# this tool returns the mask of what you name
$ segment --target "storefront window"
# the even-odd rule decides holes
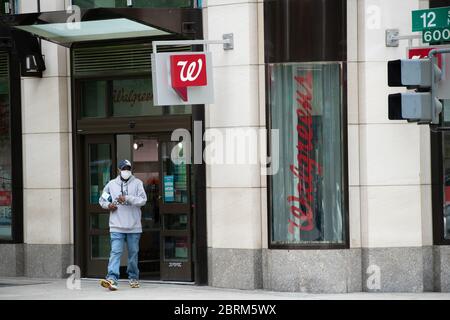
[[[181,7],[179,8],[188,7],[193,7],[193,0],[132,0],[133,7],[138,8],[144,8],[167,7],[165,8],[174,7]],[[109,7],[118,8],[123,7],[127,7],[127,0],[73,0],[71,4],[84,8]]]
[[[106,109],[107,81],[84,81],[82,87],[82,117],[91,118],[106,117]]]
[[[279,146],[280,160],[280,167],[277,173],[271,177],[271,245],[328,245],[345,243],[345,207],[344,203],[345,187],[343,182],[344,172],[343,154],[342,87],[342,65],[338,63],[289,63],[291,64],[269,64],[269,94],[271,123],[272,129],[278,129],[280,138]]]
[[[164,115],[168,114],[172,115],[183,114],[191,114],[191,106],[153,106],[153,95],[152,82],[151,78],[143,78],[141,79],[128,79],[114,80],[113,83],[112,95],[113,105],[113,116],[147,116]]]
[[[153,95],[152,82],[151,78],[132,78],[133,79],[101,80],[87,80],[81,81],[81,118],[90,118],[121,117],[153,116],[174,115],[188,115],[192,113],[192,106],[188,105],[166,106],[153,106]]]
[[[12,240],[12,173],[11,150],[10,114],[9,83],[8,78],[0,78],[0,240]]]
[[[153,102],[153,89],[151,63],[152,46],[150,42],[136,44],[108,45],[76,48],[72,50],[73,64],[73,74],[77,81],[78,92],[80,92],[80,119],[97,118],[126,117],[153,116],[184,115],[192,115],[192,107],[188,105],[164,106],[155,106]],[[191,47],[187,46],[170,50],[189,51]]]

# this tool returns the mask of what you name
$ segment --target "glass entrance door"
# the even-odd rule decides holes
[[[118,159],[131,159],[133,166],[133,175],[142,181],[147,195],[147,203],[142,209],[142,223],[143,231],[140,242],[139,261],[139,267],[141,278],[146,279],[160,280],[160,227],[161,229],[159,206],[160,186],[159,155],[157,138],[144,135],[140,136],[124,135],[117,136],[118,146]],[[131,154],[129,156],[120,152],[126,153],[128,149]]]
[[[85,242],[85,250],[87,257],[87,275],[91,277],[105,277],[110,250],[109,225],[109,213],[102,209],[98,203],[99,198],[104,187],[115,174],[116,163],[114,155],[115,153],[115,143],[113,135],[106,135],[104,136],[87,136],[85,142],[85,162],[87,169],[85,172],[84,198],[85,208],[85,224],[87,232],[87,238]]]
[[[136,135],[123,134],[119,135],[86,136],[85,141],[86,180],[85,193],[86,241],[87,267],[87,277],[102,277],[106,275],[110,249],[109,226],[109,212],[99,207],[98,200],[105,185],[117,176],[117,162],[123,159],[131,160],[133,167],[133,175],[142,181],[147,195],[147,203],[142,208],[142,223],[143,231],[140,242],[139,267],[141,279],[156,280],[193,281],[192,268],[192,242],[190,168],[184,159],[184,148],[181,143],[170,141],[169,134],[142,134]],[[121,278],[126,278],[127,254],[125,246],[120,265]]]
[[[117,159],[129,158],[133,164],[133,174],[143,182],[147,195],[148,202],[142,209],[142,219],[143,233],[140,244],[139,265],[142,277],[153,279],[184,281],[192,281],[191,212],[189,167],[184,160],[182,144],[170,141],[170,136],[165,134],[151,135],[117,135]],[[125,154],[131,148],[131,154]]]
[[[161,279],[166,280],[192,281],[192,239],[190,173],[190,166],[185,162],[186,151],[182,143],[170,141],[169,137],[161,137],[159,143],[159,147],[161,167],[161,187],[162,193],[160,199],[160,211],[162,224],[161,235]]]

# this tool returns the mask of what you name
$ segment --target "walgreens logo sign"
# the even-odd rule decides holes
[[[164,52],[152,54],[153,103],[158,106],[177,105],[208,104],[214,103],[214,95],[212,57],[210,52]]]
[[[191,54],[189,55],[174,55],[170,57],[171,83],[173,88],[183,101],[188,101],[188,87],[199,87],[207,85],[207,79],[206,58],[205,54]]]

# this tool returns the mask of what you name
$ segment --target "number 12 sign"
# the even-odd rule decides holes
[[[412,32],[434,29],[442,29],[450,27],[450,7],[443,7],[441,8],[437,8],[422,10],[418,10],[412,11]]]

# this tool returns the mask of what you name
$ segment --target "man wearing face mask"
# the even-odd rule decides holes
[[[133,288],[139,288],[139,275],[138,262],[139,242],[142,231],[141,218],[141,207],[145,205],[147,198],[142,181],[133,176],[131,171],[132,167],[131,162],[127,160],[122,160],[118,165],[119,175],[105,186],[99,202],[102,208],[110,211],[109,225],[110,231],[111,249],[106,279],[101,280],[101,286],[113,290],[117,290],[119,275],[120,262],[125,241],[127,243],[128,255],[128,265],[127,270],[130,286]]]

